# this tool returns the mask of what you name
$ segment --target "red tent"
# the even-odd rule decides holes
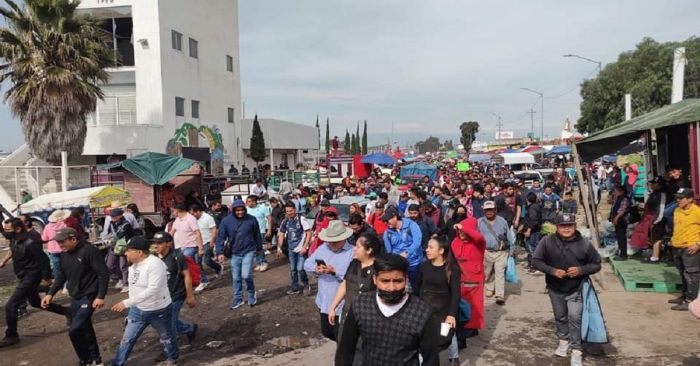
[[[395,150],[397,151],[393,151],[391,155],[393,157],[391,158],[397,159],[395,160],[402,159],[405,155],[405,154],[399,150]]]
[[[529,145],[522,149],[521,152],[528,152],[541,150],[541,147],[538,145]]]

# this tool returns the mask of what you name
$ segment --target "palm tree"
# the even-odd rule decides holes
[[[71,157],[82,155],[87,130],[86,117],[96,109],[97,98],[103,98],[103,94],[98,84],[107,82],[109,75],[103,68],[113,65],[113,54],[108,45],[109,39],[107,32],[100,28],[101,21],[88,15],[78,15],[75,11],[81,1],[67,0],[25,0],[24,9],[11,0],[5,0],[7,7],[0,6],[0,13],[5,19],[8,27],[0,27],[0,83],[9,81],[9,89],[4,96],[15,116],[19,117],[26,142],[35,156],[53,164],[60,162],[60,151],[67,151]]]

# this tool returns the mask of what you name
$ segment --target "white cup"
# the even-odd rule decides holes
[[[447,323],[442,322],[444,323],[441,323],[440,335],[444,337],[448,336],[451,326]]]

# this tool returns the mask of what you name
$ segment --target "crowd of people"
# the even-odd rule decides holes
[[[19,283],[6,308],[7,330],[0,347],[18,344],[17,317],[22,303],[67,316],[69,335],[82,366],[103,364],[91,318],[94,311],[102,308],[110,282],[129,296],[110,308],[116,312],[127,312],[127,322],[113,365],[124,365],[140,335],[149,324],[157,331],[164,350],[159,359],[169,365],[178,363],[180,337],[191,343],[196,339],[198,327],[179,318],[182,306],[196,306],[196,294],[203,292],[211,280],[222,275],[229,266],[233,285],[229,310],[258,305],[254,274],[268,270],[267,260],[289,259],[289,296],[314,296],[322,335],[338,344],[335,365],[439,365],[439,353],[444,350],[451,365],[459,365],[459,351],[487,325],[484,308],[486,297],[502,307],[507,302],[506,267],[521,246],[527,253],[527,274],[544,275],[554,315],[559,343],[553,354],[569,358],[572,366],[582,365],[581,331],[582,282],[601,269],[601,258],[588,239],[577,230],[576,214],[578,207],[568,175],[559,167],[542,182],[536,179],[528,186],[504,166],[475,164],[466,172],[458,171],[454,163],[443,163],[435,180],[428,176],[398,183],[393,176],[376,171],[366,178],[345,177],[340,184],[312,189],[283,182],[278,196],[267,190],[263,180],[257,181],[250,195],[225,207],[218,199],[191,200],[171,205],[173,216],[164,229],[147,241],[136,205],[111,208],[101,238],[109,243],[106,258],[90,243],[80,225],[68,225],[62,212],[52,220],[62,224],[45,229],[43,238],[32,235],[26,219],[5,219],[3,235],[10,241],[11,252],[0,262],[0,267],[12,260]],[[682,305],[696,297],[700,275],[697,262],[700,246],[700,209],[692,203],[692,191],[681,187],[672,193],[679,204],[674,214],[673,243],[686,284]],[[626,218],[630,204],[623,185],[615,184],[610,219],[617,228]],[[347,196],[367,197],[366,205],[353,204],[344,223],[331,200]],[[70,307],[58,306],[52,298],[61,290],[71,295]],[[41,281],[54,278],[43,299],[39,298]],[[651,200],[652,214],[659,216],[659,206]],[[42,251],[42,242],[48,242],[49,258]],[[310,279],[316,278],[316,292]]]

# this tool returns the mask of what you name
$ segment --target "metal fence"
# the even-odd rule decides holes
[[[21,191],[27,191],[33,198],[44,194],[63,191],[61,176],[61,166],[0,166],[0,189],[18,204],[22,201]],[[70,166],[68,169],[68,190],[90,187],[90,166]]]

